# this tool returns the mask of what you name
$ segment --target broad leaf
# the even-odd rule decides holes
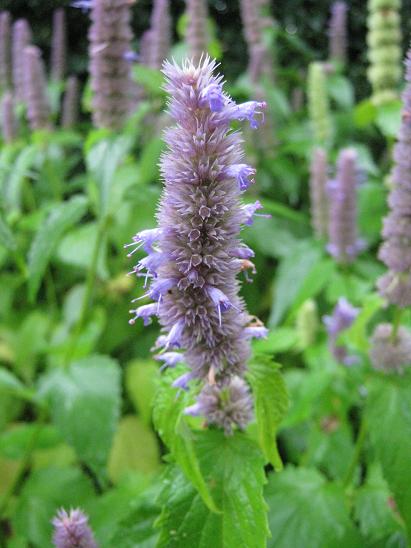
[[[272,464],[276,470],[282,470],[282,461],[277,449],[276,438],[278,427],[285,415],[289,406],[288,396],[284,380],[279,371],[279,366],[266,357],[260,356],[256,356],[250,367],[250,380],[253,388],[253,392],[255,400],[255,408],[260,445],[268,462]]]
[[[158,548],[178,548],[182,546],[192,546],[198,548],[230,548],[234,546],[240,548],[265,548],[268,531],[266,519],[266,506],[263,499],[263,486],[265,479],[262,454],[254,442],[240,432],[228,438],[220,431],[198,432],[195,446],[198,453],[202,471],[206,479],[217,505],[221,512],[217,513],[211,512],[204,504],[200,496],[176,467],[171,467],[165,481],[165,487],[159,500],[163,508],[158,524],[161,530]]]
[[[362,548],[360,536],[349,516],[348,508],[343,489],[337,484],[329,483],[315,470],[302,468],[298,469],[289,467],[280,473],[271,475],[266,491],[266,499],[269,505],[269,523],[272,537],[268,541],[268,548],[288,548],[292,547],[319,548],[341,547]]]
[[[394,496],[399,511],[403,518],[407,528],[409,539],[411,539],[411,493],[409,487],[411,483],[411,377],[409,370],[405,376],[395,375],[377,375],[372,379],[368,388],[370,392],[366,409],[366,418],[370,440],[382,465],[383,473]]]
[[[74,225],[85,214],[87,207],[87,201],[85,197],[79,195],[72,198],[68,201],[56,206],[51,212],[39,229],[35,236],[30,249],[28,258],[29,278],[28,287],[30,300],[33,302],[36,296],[49,261],[57,244],[67,229]]]
[[[107,461],[120,411],[120,370],[116,361],[107,357],[95,355],[75,362],[66,370],[61,369],[55,370],[42,379],[41,392],[46,395],[51,405],[51,413],[53,421],[65,440],[75,449],[78,457],[88,465],[97,473],[102,475]]]
[[[33,144],[24,148],[16,158],[9,176],[7,179],[4,191],[4,203],[8,209],[15,209],[19,210],[21,206],[21,199],[22,185],[24,180],[29,174],[29,172],[37,156],[37,148]]]
[[[158,365],[148,360],[133,360],[127,367],[125,376],[126,378],[126,388],[129,396],[139,414],[146,424],[150,425],[152,414],[152,408],[156,390],[156,380],[158,377]]]

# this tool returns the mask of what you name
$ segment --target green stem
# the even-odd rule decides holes
[[[84,326],[92,301],[98,262],[101,247],[105,234],[109,219],[105,218],[99,221],[97,235],[92,255],[91,265],[88,270],[86,280],[86,285],[81,307],[79,318],[74,329],[71,344],[66,355],[64,366],[67,368],[76,348],[81,331]]]
[[[364,445],[366,437],[367,429],[365,421],[363,417],[360,428],[356,442],[352,459],[348,468],[346,476],[344,480],[344,487],[348,487],[352,482],[355,472],[360,460],[361,455]]]
[[[38,420],[35,428],[29,440],[26,451],[20,463],[12,482],[0,502],[0,518],[2,517],[7,509],[10,500],[19,487],[28,467],[29,467],[33,451],[35,450],[40,433],[44,424],[47,413],[44,407],[40,409]]]
[[[399,328],[401,323],[401,319],[403,314],[404,309],[397,307],[396,307],[394,312],[393,327],[391,335],[391,343],[395,344],[397,339],[398,331]]]

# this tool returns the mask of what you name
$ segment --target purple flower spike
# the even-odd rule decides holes
[[[24,102],[25,98],[24,83],[25,78],[24,57],[24,51],[31,41],[31,31],[28,22],[24,19],[19,19],[14,23],[12,31],[12,72],[15,101]]]
[[[66,26],[65,13],[64,9],[60,8],[54,11],[53,15],[51,59],[50,66],[51,64],[51,76],[53,80],[59,82],[64,79],[66,66]]]
[[[411,364],[411,331],[403,326],[399,326],[395,339],[393,341],[393,325],[386,323],[377,325],[371,339],[371,345],[369,355],[374,369],[388,373],[393,373],[402,374],[405,370],[410,368]]]
[[[336,0],[332,5],[329,27],[329,59],[342,63],[346,62],[347,50],[347,13],[348,7],[345,1]]]
[[[165,186],[157,216],[159,231],[154,234],[152,242],[143,231],[134,238],[135,245],[147,243],[148,258],[139,262],[135,270],[148,269],[150,276],[150,287],[145,295],[162,304],[157,311],[163,334],[158,339],[154,349],[165,349],[157,357],[167,368],[183,361],[188,367],[188,372],[174,383],[176,387],[185,389],[189,380],[197,379],[216,390],[216,405],[224,405],[220,421],[217,417],[218,411],[207,413],[199,398],[199,409],[209,423],[222,427],[228,434],[235,425],[242,429],[251,417],[252,400],[243,381],[235,381],[231,391],[232,378],[244,375],[250,352],[251,333],[245,336],[245,330],[252,320],[244,309],[244,304],[239,295],[238,275],[253,266],[249,259],[254,253],[242,243],[239,236],[244,224],[250,222],[260,203],[241,207],[241,186],[247,186],[254,170],[245,164],[240,164],[243,157],[240,134],[231,130],[230,119],[251,119],[258,111],[258,106],[248,104],[244,109],[236,105],[222,89],[222,77],[214,74],[217,63],[204,56],[198,65],[187,59],[182,66],[165,62],[166,90],[170,96],[169,113],[176,123],[164,133],[167,149],[161,160],[161,170]],[[176,348],[183,349],[182,354],[172,351]]]
[[[225,171],[225,175],[236,179],[238,183],[240,191],[246,191],[250,185],[254,183],[253,177],[257,171],[250,166],[246,164],[237,164],[228,167]]]
[[[353,363],[353,358],[349,356],[345,347],[337,344],[337,340],[340,334],[352,325],[359,313],[359,309],[354,307],[342,296],[338,301],[331,316],[324,316],[323,319],[328,335],[328,339],[330,351],[337,361],[349,365]]]
[[[388,268],[388,272],[378,280],[377,284],[380,294],[393,304],[403,308],[411,305],[411,249],[410,245],[411,233],[410,217],[411,211],[411,170],[410,157],[411,135],[411,51],[409,49],[405,63],[406,71],[405,78],[406,84],[402,97],[403,105],[402,120],[397,142],[394,147],[393,154],[394,163],[391,174],[392,187],[388,198],[389,212],[384,221],[382,233],[383,239],[378,255]]]
[[[24,51],[25,81],[24,79],[25,99],[27,106],[27,115],[30,126],[33,131],[37,130],[50,128],[50,107],[46,92],[46,83],[45,70],[40,50],[34,46],[27,46]]]
[[[88,517],[79,509],[70,510],[68,514],[63,508],[57,512],[56,516],[52,521],[54,528],[53,543],[56,548],[97,548],[97,544],[95,541],[92,530],[88,524]]]

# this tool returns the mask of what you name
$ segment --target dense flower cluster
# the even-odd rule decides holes
[[[328,172],[327,153],[323,148],[318,147],[313,150],[310,168],[310,194],[311,216],[311,221],[314,232],[318,239],[326,239],[328,232],[328,198],[327,194]]]
[[[153,6],[150,22],[150,28],[147,32],[145,39],[147,43],[143,45],[143,51],[148,53],[143,55],[146,56],[145,63],[152,68],[160,69],[170,49],[171,43],[171,26],[170,5],[169,0],[155,0]]]
[[[411,51],[409,51],[406,61],[406,87],[403,93],[403,102],[402,121],[396,145],[393,152],[394,162],[391,178],[393,185],[389,195],[388,202],[390,209],[389,213],[384,220],[382,235],[384,240],[379,251],[379,258],[385,263],[389,270],[378,282],[380,293],[391,303],[402,307],[411,306],[411,225],[410,221],[411,209],[411,82]]]
[[[12,75],[15,100],[23,103],[25,99],[24,70],[24,52],[26,47],[30,44],[32,37],[30,27],[28,23],[25,19],[19,19],[13,24],[12,33]]]
[[[76,124],[78,116],[79,100],[79,84],[78,79],[74,76],[72,76],[67,80],[64,98],[62,108],[62,125],[64,128],[68,128],[72,127]]]
[[[411,366],[411,331],[400,325],[394,338],[393,333],[393,325],[386,323],[378,324],[371,339],[370,356],[372,364],[375,369],[387,372],[403,373],[404,369]]]
[[[398,97],[397,89],[401,76],[401,69],[400,65],[401,57],[401,37],[400,18],[399,11],[401,7],[401,0],[369,0],[368,3],[369,14],[368,19],[368,29],[367,42],[369,47],[368,54],[370,65],[367,74],[373,90],[372,101],[378,105]]]
[[[0,13],[0,93],[7,89],[9,89],[11,81],[11,54],[10,47],[11,25],[11,21],[10,12],[4,11]]]
[[[61,8],[54,11],[53,16],[51,58],[51,76],[54,81],[62,81],[65,75],[66,61],[66,28],[65,13],[64,9]]]
[[[46,92],[46,77],[45,70],[40,50],[34,46],[27,46],[24,51],[24,89],[25,101],[27,105],[27,116],[32,130],[46,129],[50,127],[50,108]]]
[[[207,20],[208,16],[208,9],[206,0],[186,0],[186,13],[187,19],[186,36],[186,40],[190,57],[197,63],[208,50],[209,37]]]
[[[68,514],[63,508],[57,512],[56,516],[52,521],[54,528],[53,542],[56,548],[98,548],[94,538],[93,533],[88,524],[88,517],[79,509],[70,510]]]
[[[347,11],[348,7],[345,1],[337,0],[332,4],[331,11],[331,16],[329,26],[329,54],[330,60],[335,61],[342,64],[345,63],[347,54]]]
[[[130,7],[133,1],[127,0],[94,0],[91,5],[91,18],[92,22],[89,33],[90,46],[89,50],[90,58],[91,87],[93,94],[92,102],[93,110],[93,121],[97,127],[115,129],[122,126],[130,109],[130,100],[132,85],[130,73],[130,64],[125,55],[131,50],[132,31],[130,25]]]
[[[336,260],[339,264],[347,264],[353,261],[357,255],[364,247],[364,242],[357,237],[357,188],[359,177],[359,172],[357,162],[357,154],[354,149],[347,148],[341,151],[338,158],[336,179],[328,183],[329,203],[329,242],[327,246],[327,250]]]
[[[332,136],[332,130],[330,114],[329,100],[326,85],[326,76],[323,65],[317,61],[309,65],[308,76],[308,105],[314,140],[317,145],[325,148],[329,148]]]
[[[186,363],[191,370],[175,381],[174,386],[185,389],[191,379],[198,379],[206,383],[194,411],[206,417],[207,421],[230,431],[232,422],[243,428],[251,416],[251,404],[244,403],[249,397],[246,385],[242,379],[250,351],[250,338],[266,336],[266,328],[246,313],[239,291],[238,273],[254,267],[250,260],[254,254],[239,238],[241,227],[251,223],[260,203],[241,205],[240,196],[252,183],[255,170],[244,163],[240,135],[230,130],[230,120],[246,120],[256,129],[262,119],[265,104],[253,101],[238,105],[223,92],[221,76],[214,75],[216,64],[207,57],[196,64],[187,60],[181,67],[166,62],[164,72],[167,80],[166,89],[170,96],[169,113],[177,124],[166,131],[165,138],[168,148],[162,159],[161,168],[165,186],[158,215],[158,228],[141,231],[134,238],[132,254],[141,246],[149,254],[135,265],[133,272],[151,281],[146,293],[154,302],[135,308],[131,324],[141,317],[146,324],[157,315],[164,330],[156,346],[164,349],[156,357],[171,368],[180,362]]]
[[[330,351],[336,360],[350,366],[356,358],[349,356],[346,347],[337,343],[338,338],[342,332],[349,328],[357,317],[359,310],[351,305],[343,296],[338,301],[331,316],[324,316],[323,321],[327,330],[329,347]]]

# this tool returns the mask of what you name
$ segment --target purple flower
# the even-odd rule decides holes
[[[51,76],[54,81],[62,81],[65,75],[66,61],[66,28],[65,13],[64,9],[60,8],[54,11],[53,15],[52,36],[51,59],[50,66],[51,64]]]
[[[191,373],[185,373],[176,379],[172,384],[173,388],[178,388],[184,390],[188,390],[188,384],[193,378],[193,374]]]
[[[130,313],[135,314],[133,318],[129,320],[129,324],[132,325],[135,323],[138,318],[142,318],[145,326],[151,323],[151,316],[158,314],[158,305],[154,303],[150,304],[144,305],[134,309],[130,310]]]
[[[139,249],[143,246],[144,251],[147,253],[151,253],[153,250],[153,245],[159,238],[161,234],[161,229],[157,228],[152,229],[148,229],[138,232],[133,238],[133,242],[125,245],[124,248],[131,247],[135,248],[126,256],[130,257]]]
[[[41,51],[35,46],[27,46],[24,51],[24,56],[25,78],[24,82],[25,96],[25,101],[27,105],[27,116],[32,130],[46,129],[50,128],[50,107],[46,92],[46,81],[45,70],[41,55]]]
[[[24,83],[25,78],[24,75],[25,71],[24,66],[24,49],[30,44],[31,38],[31,31],[28,22],[24,19],[19,19],[13,24],[12,33],[12,72],[14,92],[15,99],[19,102],[23,102],[25,100]]]
[[[165,352],[161,354],[157,354],[155,357],[156,360],[165,362],[161,368],[161,370],[168,367],[173,368],[178,364],[184,361],[184,354],[177,352],[173,352],[169,351],[171,352]]]
[[[237,180],[240,190],[243,191],[247,190],[250,185],[254,183],[253,177],[257,171],[250,166],[246,164],[238,164],[227,167],[224,172],[224,176],[234,178]]]
[[[346,61],[347,49],[347,13],[348,7],[345,1],[336,0],[338,1],[333,2],[331,9],[331,15],[329,25],[329,55],[330,59],[343,64]]]
[[[347,349],[343,346],[337,344],[338,338],[342,332],[346,330],[352,325],[359,313],[359,309],[354,307],[342,296],[338,301],[331,316],[324,316],[323,321],[327,330],[330,351],[337,361],[350,365],[352,362],[352,357],[348,356]]]
[[[406,85],[402,97],[403,104],[402,121],[397,141],[393,153],[394,164],[391,175],[392,187],[388,198],[389,212],[384,221],[382,233],[383,242],[379,250],[379,258],[384,262],[388,269],[387,274],[380,278],[377,283],[380,294],[392,304],[402,307],[407,307],[411,305],[411,278],[410,274],[411,264],[411,226],[410,222],[411,206],[411,173],[410,166],[411,120],[411,50],[409,50],[405,63],[406,67]]]
[[[370,354],[371,363],[375,369],[389,373],[402,373],[411,366],[411,331],[403,326],[399,327],[395,338],[393,338],[392,325],[387,323],[377,325],[371,339]]]
[[[243,223],[247,225],[252,225],[254,221],[254,217],[260,217],[271,218],[271,215],[267,214],[257,214],[256,211],[263,208],[263,207],[259,201],[248,204],[242,206],[243,214],[244,214]]]
[[[260,102],[256,101],[249,101],[240,105],[234,105],[228,110],[227,114],[230,120],[237,120],[242,121],[247,120],[249,124],[252,129],[259,129],[260,124],[264,122],[264,111],[267,105],[265,101]],[[256,116],[261,116],[261,121],[258,120]]]
[[[248,339],[256,338],[257,339],[267,338],[269,332],[267,328],[261,325],[256,325],[254,326],[250,326],[245,328],[243,332],[244,336]]]
[[[124,57],[124,53],[131,50],[132,33],[130,23],[131,14],[130,9],[131,4],[122,0],[92,0],[91,5],[91,26],[89,30],[90,83],[92,92],[92,99],[93,121],[96,127],[115,130],[123,125],[131,109],[132,82],[130,64]]]
[[[135,52],[131,50],[129,50],[123,53],[123,59],[130,63],[135,63],[139,61],[140,59],[140,55]]]
[[[223,429],[227,435],[232,434],[234,424],[243,430],[252,419],[253,413],[253,408],[252,401],[249,389],[244,380],[235,376],[230,379],[229,384],[224,386],[212,385],[206,385],[201,392],[198,398],[197,403],[185,409],[185,414],[193,416],[204,416],[207,422]]]
[[[358,254],[364,247],[364,242],[357,237],[357,186],[358,178],[357,155],[354,149],[343,149],[339,155],[337,169],[337,177],[335,181],[331,181],[328,187],[329,193],[329,242],[327,246],[327,250],[336,260],[339,264],[347,264],[353,261]]]
[[[239,292],[238,274],[251,264],[248,259],[254,253],[242,244],[239,237],[243,224],[250,221],[259,205],[240,206],[241,191],[237,182],[240,162],[243,156],[240,134],[231,130],[230,119],[251,117],[260,107],[238,106],[221,90],[222,77],[214,75],[216,63],[205,56],[197,66],[189,59],[181,67],[167,62],[164,68],[166,79],[166,89],[170,96],[169,113],[177,123],[166,131],[165,138],[168,147],[161,160],[161,170],[165,186],[157,216],[160,231],[155,236],[155,250],[148,244],[149,258],[139,262],[135,270],[146,267],[152,275],[147,295],[161,303],[158,314],[163,333],[156,343],[156,349],[161,347],[166,350],[157,357],[171,367],[184,359],[190,371],[174,384],[184,389],[192,378],[207,383],[212,379],[218,390],[230,384],[231,377],[244,375],[250,352],[250,334],[245,336],[245,330],[252,320],[245,310]],[[250,399],[248,393],[236,407],[244,406],[244,416],[240,417],[240,410],[231,421],[206,420],[229,430],[228,424],[243,427],[250,416]],[[244,176],[254,175],[254,170],[243,164],[247,169]],[[162,257],[155,265],[151,263],[153,256]],[[141,233],[135,240],[137,245],[144,239]],[[172,348],[182,348],[183,354],[172,352]],[[233,166],[233,171],[227,177],[227,166]]]
[[[53,542],[56,548],[98,548],[94,538],[93,533],[88,524],[88,517],[79,509],[70,510],[68,514],[64,509],[60,509],[55,517],[52,521],[54,528]]]

